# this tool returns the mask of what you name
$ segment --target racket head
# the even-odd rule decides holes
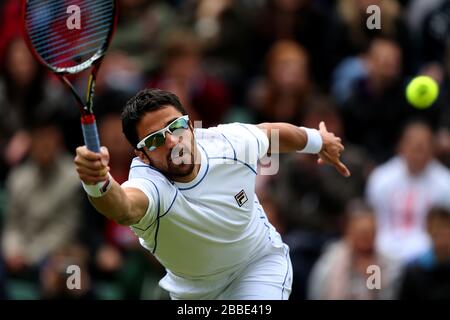
[[[117,24],[117,0],[23,0],[23,22],[25,39],[31,51],[38,61],[57,74],[75,74],[89,68],[101,59],[109,46]]]

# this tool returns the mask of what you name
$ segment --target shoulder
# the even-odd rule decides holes
[[[321,254],[315,263],[313,269],[316,276],[320,274],[323,276],[328,275],[336,264],[336,262],[344,258],[349,254],[349,250],[347,244],[342,240],[337,240],[330,243],[324,245]]]
[[[254,124],[243,123],[237,122],[233,122],[235,123],[223,124],[216,126],[218,127],[213,127],[210,129],[215,130],[221,132],[222,134],[226,134],[231,136],[250,137],[257,137],[263,133],[264,132],[260,129]]]
[[[450,170],[436,160],[434,160],[430,163],[427,175],[427,183],[431,186],[433,186],[433,190],[435,190],[436,199],[435,200],[435,205],[441,205],[447,208],[450,208],[450,199],[448,195],[450,194]]]
[[[336,240],[325,245],[323,251],[322,257],[328,260],[329,259],[333,260],[332,259],[336,258],[336,256],[343,254],[349,253],[349,249],[345,241],[341,240]]]
[[[140,190],[145,193],[147,197],[158,203],[162,209],[169,206],[172,199],[177,193],[177,189],[169,179],[168,179],[160,172],[155,168],[142,162],[139,158],[134,158],[130,166],[129,179],[121,185],[126,188],[135,188]]]
[[[10,191],[10,192],[14,192],[26,189],[30,187],[29,181],[33,181],[35,176],[37,172],[36,167],[29,161],[27,161],[12,170],[9,174],[6,181],[7,187]]]
[[[169,182],[169,180],[157,169],[143,162],[137,157],[135,157],[132,161],[130,165],[129,175],[129,179],[140,178],[150,179],[158,181],[165,181]]]
[[[213,137],[221,137],[225,136],[228,138],[240,137],[241,139],[244,138],[257,136],[263,132],[256,125],[237,122],[226,124],[221,124],[214,127],[210,127],[206,129],[202,128],[196,128],[195,131],[197,137],[204,137],[208,138]]]
[[[128,181],[137,180],[148,181],[155,185],[156,188],[168,188],[170,189],[175,188],[170,180],[162,173],[157,169],[143,162],[137,157],[132,160],[129,173]]]
[[[404,267],[402,260],[397,257],[380,252],[377,253],[377,258],[382,269],[386,271],[386,275],[389,275],[390,278],[394,278],[400,276],[401,272],[403,271]]]
[[[435,257],[433,252],[430,250],[426,252],[425,252],[418,256],[406,262],[404,267],[405,271],[412,273],[424,270],[428,270],[429,271],[433,269],[436,263]]]
[[[442,164],[436,160],[434,160],[430,163],[431,175],[438,181],[440,181],[448,185],[449,185],[450,181],[450,170]]]
[[[205,138],[216,138],[217,142],[220,141],[219,145],[229,145],[233,150],[234,154],[237,154],[237,157],[244,152],[251,150],[252,153],[256,152],[259,158],[263,157],[269,148],[269,141],[265,132],[253,124],[249,124],[236,122],[234,123],[217,125],[217,127],[213,127],[206,129],[202,129],[198,130],[199,136],[203,136]]]
[[[374,171],[377,174],[402,170],[405,168],[405,164],[404,160],[400,157],[396,156],[382,164],[377,167]]]
[[[405,165],[403,160],[399,157],[395,157],[380,165],[373,170],[369,177],[369,184],[385,184],[397,179],[403,173],[405,169]]]

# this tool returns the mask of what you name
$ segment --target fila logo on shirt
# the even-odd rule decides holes
[[[240,207],[245,204],[248,200],[248,198],[244,190],[242,190],[234,196],[237,202]]]

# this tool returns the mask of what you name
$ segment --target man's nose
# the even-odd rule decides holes
[[[166,132],[165,144],[168,149],[172,149],[174,147],[179,143],[180,139],[180,137],[172,134],[168,132],[167,134]]]

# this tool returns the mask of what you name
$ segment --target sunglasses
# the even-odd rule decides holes
[[[158,147],[164,144],[166,135],[166,131],[173,135],[176,130],[181,129],[185,130],[189,128],[189,117],[190,116],[186,115],[176,119],[164,128],[153,133],[149,135],[140,141],[137,145],[137,149],[141,149],[146,146],[148,150],[151,151],[155,150]]]

